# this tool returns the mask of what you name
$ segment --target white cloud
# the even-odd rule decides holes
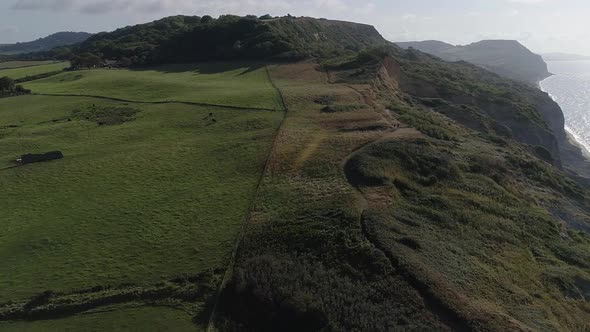
[[[11,8],[17,10],[52,10],[56,11],[71,8],[71,6],[75,4],[75,0],[44,0],[46,1],[38,0],[19,0],[15,2]]]
[[[546,2],[546,0],[509,0],[509,1],[514,3],[531,4],[535,4],[539,3]]]
[[[509,11],[508,14],[510,16],[516,16],[520,14],[520,11],[516,9],[513,9]]]
[[[50,10],[57,11],[74,11],[89,14],[104,14],[123,11],[134,12],[151,12],[155,13],[166,12],[181,12],[189,14],[199,11],[201,14],[208,13],[262,13],[269,11],[284,11],[296,8],[303,5],[318,9],[324,9],[332,11],[342,11],[350,9],[343,0],[309,0],[302,4],[298,4],[294,1],[282,0],[227,0],[223,1],[203,0],[199,1],[185,0],[17,0],[11,8],[17,10],[44,11]]]
[[[0,26],[0,34],[4,35],[5,34],[15,34],[19,32],[19,30],[17,27],[13,26]]]

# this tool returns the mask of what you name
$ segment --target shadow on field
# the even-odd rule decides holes
[[[130,70],[137,71],[156,71],[164,73],[176,73],[193,72],[196,74],[218,74],[230,71],[244,70],[237,75],[238,76],[244,75],[264,67],[264,64],[259,63],[237,62],[213,62],[209,63],[178,64],[171,64],[152,67],[136,68]]]

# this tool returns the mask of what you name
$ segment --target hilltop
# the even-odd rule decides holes
[[[541,56],[535,54],[518,42],[513,40],[484,40],[479,42],[474,43],[464,46],[457,46],[437,41],[407,42],[401,42],[395,43],[401,47],[406,48],[412,47],[416,49],[436,56],[448,61],[466,61],[483,67],[502,76],[509,78],[518,80],[536,85],[540,81],[550,76],[547,67]]]
[[[546,93],[526,83],[512,80],[465,61],[449,62],[413,48],[404,49],[387,42],[373,26],[312,18],[227,16],[218,18],[178,16],[97,35],[68,49],[73,59],[116,60],[129,66],[45,71],[47,75],[28,78],[21,68],[3,70],[19,77],[32,94],[0,99],[0,176],[7,213],[0,220],[4,231],[0,250],[0,300],[0,329],[42,331],[127,329],[131,330],[306,331],[377,331],[400,330],[435,331],[584,331],[590,329],[590,194],[581,176],[584,161],[567,141],[562,112]],[[41,164],[15,165],[15,157],[58,150],[64,153],[62,159]],[[49,64],[34,66],[36,75]]]
[[[346,52],[356,52],[371,45],[387,43],[373,26],[338,21],[320,20],[303,17],[288,17],[260,19],[254,16],[241,17],[232,15],[225,15],[218,18],[191,16],[175,16],[148,23],[97,34],[85,41],[70,48],[72,53],[80,56],[91,54],[100,58],[121,61],[127,65],[137,66],[189,61],[263,59],[287,60],[300,59],[311,56],[324,56]],[[65,51],[57,49],[53,56],[61,56]]]
[[[37,52],[47,51],[57,47],[70,45],[82,42],[92,36],[92,34],[84,32],[59,32],[42,38],[28,42],[22,42],[14,44],[0,44],[0,54],[13,54]]]

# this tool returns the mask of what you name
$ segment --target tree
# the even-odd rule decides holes
[[[78,56],[73,57],[70,61],[73,68],[90,68],[98,66],[103,63],[103,60],[99,57],[93,54],[89,53],[85,53]]]
[[[14,80],[8,77],[3,77],[1,78],[0,79],[0,92],[14,92],[16,88]]]
[[[12,95],[16,94],[18,95],[23,94],[27,94],[31,93],[31,91],[27,89],[26,89],[20,85],[16,85],[14,80],[8,77],[1,77],[0,80],[0,96]]]
[[[133,63],[133,62],[130,58],[123,56],[125,57],[121,57],[119,61],[120,66],[125,67],[130,67]]]
[[[212,22],[214,20],[213,17],[209,16],[210,15],[206,15],[201,18],[201,23],[205,23],[204,24]]]

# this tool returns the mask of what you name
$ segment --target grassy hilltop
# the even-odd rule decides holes
[[[563,156],[563,114],[544,92],[499,76],[465,62],[449,63],[415,50],[404,50],[388,44],[370,25],[306,18],[244,18],[225,16],[217,20],[209,17],[176,17],[96,35],[69,50],[77,57],[128,60],[131,68],[58,71],[21,83],[33,94],[0,99],[0,199],[7,212],[0,217],[0,259],[8,264],[0,266],[0,331],[156,330],[349,331],[381,330],[460,331],[584,331],[590,328],[590,222],[588,194],[573,166]],[[39,153],[60,149],[64,159],[21,166],[13,161],[24,153]],[[189,64],[177,64],[187,59],[216,60]],[[217,43],[205,37],[211,32],[221,33]]]

